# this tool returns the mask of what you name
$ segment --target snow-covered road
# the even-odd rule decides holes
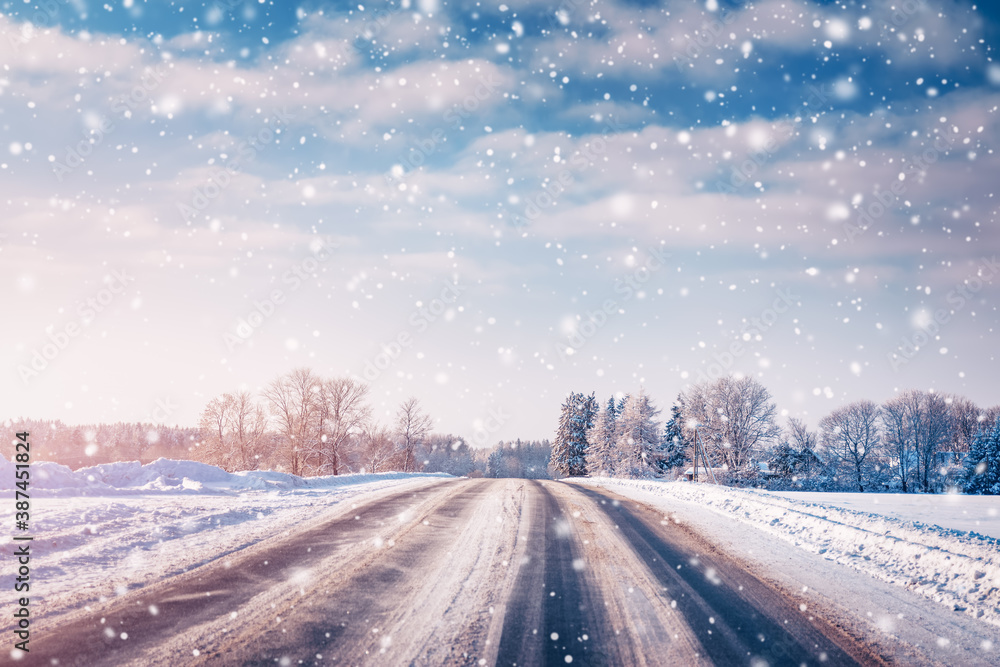
[[[32,651],[4,654],[0,663],[58,665],[530,664],[894,664],[997,665],[996,540],[943,527],[971,516],[987,529],[992,507],[976,498],[948,498],[951,515],[937,508],[938,527],[915,521],[925,513],[908,497],[879,496],[878,508],[891,508],[900,518],[840,507],[854,499],[835,494],[788,498],[756,491],[646,480],[577,479],[573,482],[456,479],[450,476],[395,473],[305,478],[270,472],[231,473],[193,462],[160,460],[146,466],[123,462],[73,471],[54,464],[37,464],[32,508]],[[0,536],[0,556],[11,557],[15,544]],[[11,570],[3,571],[0,586],[13,587]],[[11,620],[0,631],[11,635]]]
[[[64,615],[57,626],[38,633],[26,664],[95,665],[262,664],[657,664],[880,664],[878,649],[847,635],[792,595],[756,577],[740,563],[658,511],[599,490],[561,483],[518,480],[416,480],[322,514],[322,518],[105,602]]]

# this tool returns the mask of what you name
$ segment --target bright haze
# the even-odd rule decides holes
[[[997,404],[998,165],[1000,66],[995,60],[1000,18],[992,3],[928,0],[889,10],[884,2],[547,2],[354,4],[318,2],[3,3],[0,18],[0,197],[0,275],[4,307],[2,417],[60,418],[68,423],[151,420],[194,425],[207,400],[223,392],[258,388],[295,367],[370,380],[376,415],[390,414],[407,396],[418,396],[440,430],[468,436],[490,423],[489,439],[551,437],[567,391],[649,392],[663,409],[689,384],[724,372],[756,376],[771,390],[780,410],[813,424],[836,406],[865,397],[880,402],[906,387],[961,393],[984,406]]]

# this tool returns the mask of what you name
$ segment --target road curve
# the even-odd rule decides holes
[[[33,639],[30,655],[19,664],[58,665],[481,665],[665,665],[835,665],[882,664],[876,652],[859,643],[694,534],[647,507],[605,491],[558,482],[517,480],[456,480],[403,492],[390,492],[311,525],[70,617],[55,631]]]

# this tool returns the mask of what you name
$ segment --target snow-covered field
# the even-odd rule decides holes
[[[117,595],[217,559],[295,526],[320,520],[324,514],[348,502],[391,487],[418,486],[452,478],[444,474],[383,473],[304,478],[287,474],[262,471],[234,473],[196,462],[161,459],[146,466],[133,462],[107,464],[74,471],[58,464],[39,462],[31,465],[32,598],[42,623],[56,614]],[[11,462],[0,458],[0,494],[12,499],[14,476]],[[13,502],[0,503],[0,522],[13,526]],[[9,534],[0,537],[0,555],[9,556],[15,551]],[[0,587],[13,589],[13,574],[8,571],[0,578]]]
[[[671,501],[680,501],[755,528],[796,547],[846,565],[894,585],[900,586],[996,626],[1000,626],[1000,539],[962,530],[970,525],[997,535],[996,499],[968,496],[920,497],[892,495],[767,493],[760,491],[682,482],[598,479],[580,481],[601,486],[643,502],[669,510]]]
[[[766,492],[774,495],[801,502],[821,504],[841,508],[876,514],[911,522],[919,522],[957,531],[973,532],[1000,539],[1000,498],[993,496],[972,496],[953,494],[906,494],[794,492]]]

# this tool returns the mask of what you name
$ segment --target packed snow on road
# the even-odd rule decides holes
[[[923,498],[890,494],[777,493],[719,487],[710,484],[595,478],[574,479],[577,488],[598,487],[643,504],[663,516],[662,524],[693,531],[743,563],[747,571],[777,586],[806,613],[823,616],[847,629],[861,645],[899,642],[895,649],[871,648],[895,659],[988,665],[999,658],[1000,611],[996,592],[1000,583],[996,509],[983,497],[940,496],[933,512],[925,511]],[[428,489],[457,478],[443,474],[394,473],[304,478],[266,471],[230,473],[208,464],[162,459],[144,466],[137,463],[108,464],[73,471],[51,462],[34,464],[38,540],[34,544],[42,586],[36,594],[40,637],[60,626],[63,620],[117,601],[187,573],[212,572],[212,567],[239,558],[249,546],[277,543],[334,517],[355,518],[345,508],[378,501],[396,491]],[[550,546],[540,552],[529,517],[540,511],[523,480],[495,481],[498,491],[479,490],[464,505],[453,505],[468,494],[443,491],[428,507],[399,515],[399,526],[408,521],[427,532],[422,543],[431,548],[435,530],[455,530],[462,539],[445,538],[443,559],[427,576],[409,579],[415,599],[440,606],[454,627],[481,617],[490,630],[483,629],[477,653],[496,658],[510,652],[509,635],[500,634],[513,623],[496,617],[509,608],[516,610],[532,597],[518,589],[534,579],[519,571],[532,560],[526,548],[551,559]],[[612,605],[604,610],[620,641],[624,635],[641,647],[644,640],[642,617],[653,612],[658,594],[655,578],[643,573],[656,559],[629,553],[635,546],[627,542],[607,541],[620,530],[618,519],[598,518],[595,507],[561,491],[550,511],[560,518],[535,518],[556,543],[574,534],[580,552],[572,558],[571,574],[595,589],[587,593]],[[394,533],[379,529],[370,542],[389,555]],[[398,641],[417,645],[428,638],[413,630],[396,629]],[[469,629],[449,643],[446,661],[455,661],[453,653],[465,641],[475,644]],[[685,650],[697,656],[698,631],[688,631]],[[9,487],[11,463],[0,461],[0,479]],[[9,557],[14,543],[6,538],[0,550]],[[496,644],[503,635],[508,647],[497,654]],[[713,568],[704,569],[709,582],[718,580]],[[697,627],[694,619],[667,621]]]

